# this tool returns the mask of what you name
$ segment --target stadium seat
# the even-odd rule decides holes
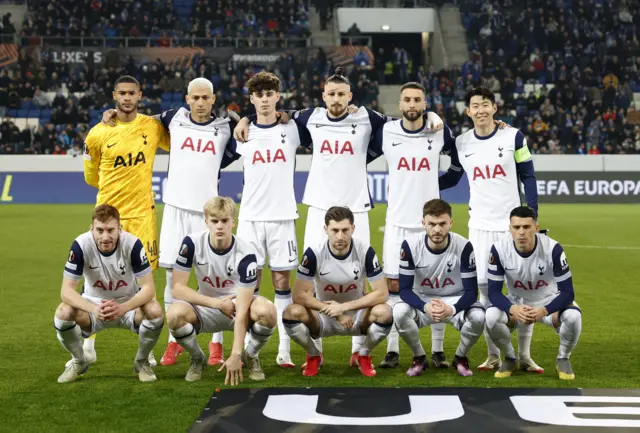
[[[17,111],[16,117],[24,118],[28,117],[28,110],[22,108],[18,110]]]

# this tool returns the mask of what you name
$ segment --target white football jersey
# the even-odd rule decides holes
[[[470,191],[469,212],[470,216],[469,223],[470,228],[489,231],[507,231],[509,227],[509,213],[516,207],[521,205],[519,186],[520,184],[515,164],[531,158],[523,135],[517,128],[508,128],[502,129],[496,128],[492,134],[486,137],[477,137],[474,128],[457,137],[455,142],[460,162],[467,174]]]
[[[115,300],[123,302],[135,296],[140,287],[136,280],[152,271],[144,248],[141,241],[135,236],[125,231],[121,231],[116,249],[110,254],[100,252],[94,240],[91,231],[79,235],[72,244],[68,259],[64,269],[64,276],[76,280],[84,276],[83,292],[89,296],[102,299]]]
[[[199,212],[203,212],[203,206],[210,198],[218,196],[218,185],[220,170],[227,145],[232,137],[233,128],[229,118],[213,118],[208,122],[200,124],[192,120],[190,113],[185,107],[175,110],[170,110],[163,113],[160,120],[170,133],[171,140],[167,183],[162,195],[164,203],[183,209]]]
[[[387,161],[389,171],[388,204],[386,219],[386,223],[406,228],[422,228],[422,209],[425,203],[433,199],[440,198],[439,185],[439,157],[441,153],[449,154],[454,146],[454,140],[450,129],[446,126],[441,131],[435,132],[426,131],[426,120],[422,128],[416,131],[408,131],[403,126],[402,120],[395,120],[384,125],[378,130],[375,140],[375,146],[382,149]]]
[[[237,294],[237,288],[255,288],[257,281],[257,265],[256,252],[250,244],[234,236],[230,247],[222,252],[215,251],[210,243],[210,235],[208,230],[188,235],[184,238],[174,268],[181,271],[190,273],[193,267],[198,283],[198,292],[207,296],[218,298]]]
[[[362,107],[356,113],[347,115],[337,119],[328,118],[327,108],[310,109],[295,113],[294,119],[298,125],[306,127],[313,141],[313,157],[303,198],[303,203],[326,211],[333,206],[347,206],[353,212],[364,212],[373,208],[368,186],[367,166],[367,153],[372,134],[386,122],[386,116]]]
[[[306,280],[314,282],[316,297],[321,301],[334,301],[342,303],[357,299],[363,296],[363,285],[365,280],[374,281],[383,277],[382,270],[375,252],[371,246],[362,242],[358,239],[352,237],[350,251],[343,257],[337,257],[331,252],[328,241],[318,247],[308,247],[297,270],[297,277]]]
[[[476,268],[474,252],[470,242],[461,235],[450,232],[448,245],[443,251],[434,251],[429,248],[426,232],[412,236],[403,242],[400,253],[400,279],[403,275],[414,276],[413,290],[421,299],[460,296],[464,294],[463,278],[471,278],[476,277]]]
[[[492,246],[488,266],[488,279],[502,282],[506,278],[508,293],[527,300],[534,301],[542,300],[559,292],[558,284],[570,278],[571,274],[564,251],[559,243],[545,235],[536,234],[536,243],[533,251],[524,257],[516,248],[512,238],[506,236]]]
[[[297,126],[294,121],[290,121],[286,124],[260,125],[252,123],[249,128],[249,140],[245,143],[237,144],[234,139],[231,146],[239,155],[243,156],[244,178],[244,183],[239,215],[239,220],[254,221],[271,221],[292,220],[298,218],[296,199],[294,189],[294,180],[296,157],[296,151],[301,142]]]

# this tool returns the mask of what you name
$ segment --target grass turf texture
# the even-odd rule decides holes
[[[181,355],[176,366],[154,368],[159,380],[151,384],[140,384],[131,369],[137,346],[137,336],[124,330],[111,330],[99,334],[96,345],[99,360],[75,384],[58,384],[56,380],[69,356],[56,339],[53,323],[54,310],[60,301],[60,286],[63,268],[71,241],[88,227],[92,207],[85,205],[14,205],[1,207],[0,227],[2,275],[0,311],[4,330],[0,345],[2,356],[0,380],[0,431],[94,431],[126,431],[165,432],[186,431],[198,416],[216,387],[224,388],[224,376],[214,368],[206,368],[202,382],[188,383],[183,379],[188,367],[188,354]],[[276,334],[264,349],[260,357],[268,380],[260,383],[245,381],[242,387],[346,387],[355,386],[404,387],[538,387],[630,388],[640,383],[640,372],[637,367],[638,327],[634,301],[637,297],[637,264],[640,259],[639,249],[594,249],[565,247],[573,276],[577,300],[583,311],[583,333],[571,360],[578,379],[571,382],[559,381],[553,367],[560,339],[549,327],[535,326],[532,347],[533,359],[546,370],[544,376],[519,373],[514,377],[498,381],[491,373],[476,372],[472,378],[461,378],[451,369],[428,372],[421,377],[409,378],[404,374],[412,358],[407,346],[401,341],[401,367],[393,370],[378,369],[377,378],[365,378],[355,369],[347,367],[352,339],[345,337],[324,339],[325,364],[316,378],[303,378],[298,367],[304,362],[303,351],[292,341],[292,355],[297,368],[284,371],[275,365],[278,342]],[[640,211],[635,205],[543,205],[541,223],[555,239],[566,245],[638,246],[640,239],[636,226]],[[384,224],[385,206],[378,206],[370,212],[371,242],[381,258],[383,233],[377,229]],[[467,206],[457,205],[454,209],[455,230],[467,236]],[[445,349],[448,359],[452,358],[460,334],[451,327],[447,327]],[[470,353],[472,369],[485,359],[486,346],[483,337]],[[168,342],[166,326],[154,351],[158,362]],[[162,300],[165,278],[163,270],[154,273],[158,298]],[[261,289],[262,294],[273,298],[270,275],[266,270]],[[302,240],[306,208],[301,205],[297,239]],[[381,361],[386,349],[386,340],[373,353],[375,365]],[[424,350],[430,351],[430,330],[422,330]],[[225,354],[230,352],[232,333],[225,334]],[[211,335],[201,335],[199,339],[204,350]]]

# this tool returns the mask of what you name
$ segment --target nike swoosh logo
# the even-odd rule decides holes
[[[516,269],[517,268],[504,268],[504,270],[508,271],[512,271]]]
[[[108,147],[106,148],[110,148],[116,145],[118,143],[114,143],[106,146]]]
[[[319,273],[320,276],[322,276],[326,275],[330,273],[330,270],[329,272],[323,273]]]
[[[203,266],[201,265],[205,265],[208,263],[206,262],[201,263],[197,262],[196,261],[197,265]]]
[[[317,128],[323,127],[327,125],[321,125],[317,124],[316,127]]]
[[[289,263],[293,263],[293,262],[297,261],[297,258],[293,258],[295,259],[289,259]]]
[[[465,158],[466,156],[467,158],[475,154],[476,153],[471,153],[469,154],[465,154]]]
[[[96,267],[89,266],[89,269],[94,270],[94,269],[98,269],[100,267],[96,266]]]
[[[394,147],[403,143],[400,142],[398,143],[392,143],[393,148]]]

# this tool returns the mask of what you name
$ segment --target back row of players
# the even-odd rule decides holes
[[[447,127],[439,131],[427,127],[427,123],[440,120],[432,113],[425,117],[424,88],[412,82],[402,88],[400,106],[404,119],[390,121],[385,116],[361,108],[351,115],[347,110],[351,94],[347,80],[338,73],[328,80],[323,95],[328,109],[319,108],[294,114],[292,121],[277,121],[275,107],[279,97],[279,80],[271,74],[262,73],[255,76],[248,85],[257,114],[251,125],[244,118],[236,128],[237,137],[246,136],[243,144],[231,139],[230,119],[212,119],[204,124],[194,122],[191,114],[184,109],[163,113],[161,119],[171,136],[171,159],[161,238],[160,263],[169,269],[179,269],[181,252],[190,248],[181,240],[185,234],[202,229],[204,220],[200,207],[206,198],[217,194],[216,182],[198,182],[215,168],[224,165],[222,148],[228,163],[240,155],[244,157],[245,180],[237,237],[247,240],[256,251],[257,268],[264,266],[267,255],[273,272],[280,340],[278,364],[291,367],[287,335],[291,334],[296,342],[301,331],[295,320],[309,318],[308,327],[316,337],[323,334],[314,325],[322,327],[323,320],[314,321],[297,307],[287,308],[291,303],[288,272],[297,265],[297,248],[293,222],[297,217],[293,187],[293,167],[297,145],[313,143],[313,158],[303,202],[309,205],[305,238],[305,257],[299,271],[301,276],[306,261],[322,247],[331,258],[331,242],[325,244],[326,235],[322,228],[327,211],[335,202],[353,210],[354,236],[364,247],[364,260],[369,243],[369,228],[367,212],[371,207],[367,185],[366,162],[384,153],[389,164],[390,176],[389,204],[385,234],[384,259],[389,292],[396,293],[412,269],[403,269],[404,261],[398,254],[402,241],[424,233],[419,218],[421,204],[439,196],[439,190],[456,184],[464,169],[468,172],[471,192],[470,235],[480,263],[486,263],[491,246],[509,226],[508,212],[519,204],[518,177],[522,180],[530,207],[536,210],[535,177],[524,137],[514,128],[499,128],[494,124],[495,96],[485,89],[476,89],[467,96],[467,113],[474,122],[474,129],[453,140]],[[519,342],[520,364],[529,369],[539,369],[528,355],[533,313],[530,307],[509,307],[514,318],[520,319],[525,331]],[[188,98],[193,112],[209,108],[214,101],[212,83],[198,78],[189,85]],[[376,338],[369,336],[354,341],[352,363],[358,363],[364,375],[374,372],[368,352]],[[305,374],[316,374],[322,350],[318,340],[311,340]],[[250,376],[263,377],[257,358],[250,338],[245,343]],[[442,322],[451,309],[436,301],[434,307],[424,307],[431,320],[423,323]],[[435,365],[446,365],[442,348],[443,334],[434,337],[432,358]],[[478,267],[481,304],[487,307],[489,300],[485,266]],[[76,354],[61,378],[75,378],[86,366]],[[397,339],[391,338],[383,366],[396,366],[398,361]],[[408,374],[419,374],[427,364],[424,352],[413,347],[416,357]],[[437,179],[440,152],[451,153],[452,163],[448,173]],[[440,291],[449,288],[446,279],[423,280],[433,295],[440,296]],[[459,348],[454,361],[460,374],[469,374],[464,348]],[[327,304],[317,310],[330,317],[343,317],[344,307]],[[384,338],[384,312],[372,310],[367,319],[377,318],[378,338]],[[510,375],[516,363],[510,351],[497,375]],[[497,368],[499,361],[497,349],[490,346],[490,356],[480,367]],[[180,285],[171,280],[175,273],[167,272],[165,303]],[[135,367],[149,377],[155,376],[139,352]],[[105,303],[106,318],[117,307],[121,313],[128,301]],[[252,336],[270,336],[267,318],[265,322],[251,332]],[[181,337],[174,347],[187,348],[184,326],[171,333]],[[232,356],[226,364],[234,373],[239,360],[235,343]],[[568,361],[558,362],[558,369],[568,377],[573,377]],[[224,274],[208,275],[212,287],[224,283]],[[349,333],[348,322],[336,324],[335,332]],[[159,331],[157,324],[143,323],[143,329]],[[215,303],[223,313],[231,307],[230,301],[225,304]],[[118,282],[109,279],[101,286],[110,288]],[[476,332],[479,315],[468,313],[469,323],[476,315]],[[396,328],[402,333],[402,321],[396,320]],[[538,280],[517,279],[530,285]],[[403,298],[393,295],[391,305]],[[191,366],[198,378],[197,362]],[[459,163],[457,153],[465,156]],[[316,295],[322,296],[316,283]],[[361,276],[359,297],[363,288]],[[70,258],[80,254],[72,251]]]

